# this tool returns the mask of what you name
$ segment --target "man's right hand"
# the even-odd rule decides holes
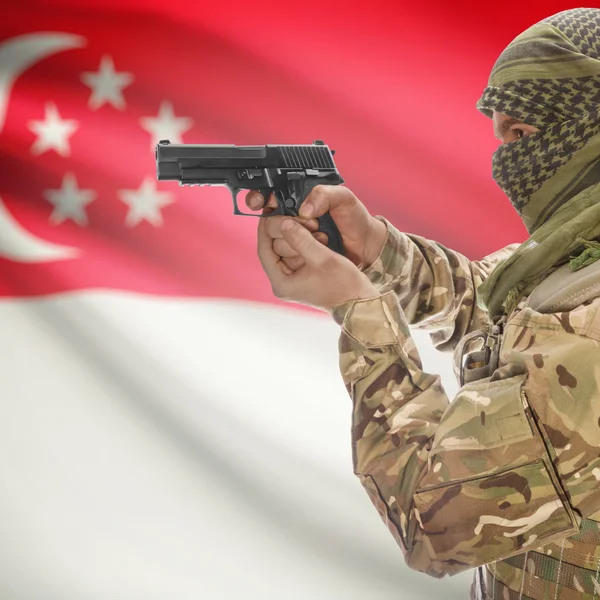
[[[316,219],[329,211],[341,234],[346,257],[360,268],[365,269],[377,259],[385,243],[387,236],[387,228],[383,222],[370,215],[366,208],[348,188],[342,186],[318,185],[310,193],[300,208],[299,217],[293,218],[312,232],[315,238],[323,244],[327,245],[327,235],[317,231],[318,223]],[[294,271],[298,269],[304,264],[304,260],[285,240],[281,231],[281,222],[284,216],[276,216],[266,219],[266,230],[269,236],[274,239],[273,248],[287,266]],[[269,198],[266,206],[262,195],[257,191],[250,191],[246,197],[246,205],[252,210],[264,209],[263,212],[268,212],[278,206],[273,193]]]

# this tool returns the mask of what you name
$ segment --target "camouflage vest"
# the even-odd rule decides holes
[[[480,567],[476,571],[470,598],[477,600],[581,600],[585,599],[600,600],[600,511],[592,515],[598,519],[583,519],[578,533],[557,543],[551,543],[515,556]],[[574,272],[566,265],[557,269],[530,293],[526,306],[541,312],[558,312],[569,311],[587,300],[600,296],[600,261]],[[490,376],[498,367],[501,343],[506,316],[496,318],[486,329],[472,332],[465,336],[455,351],[455,368],[461,385]],[[479,349],[465,352],[474,342],[479,342]]]
[[[579,533],[558,543],[551,543],[539,548],[477,568],[471,598],[478,600],[576,600],[600,598],[599,568],[600,564],[600,522],[589,519],[583,519]]]

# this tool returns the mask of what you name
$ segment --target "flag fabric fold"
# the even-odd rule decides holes
[[[0,596],[10,598],[388,598],[465,597],[469,577],[442,584],[409,571],[351,471],[350,403],[337,369],[337,326],[322,313],[276,300],[256,256],[256,219],[236,217],[226,188],[186,187],[156,181],[154,147],[161,138],[177,143],[302,144],[321,139],[334,149],[342,177],[373,214],[383,214],[400,229],[434,239],[475,259],[526,235],[491,176],[488,161],[495,144],[490,126],[474,107],[495,58],[513,36],[553,8],[519,8],[519,19],[497,12],[465,12],[438,2],[408,5],[385,1],[344,4],[257,2],[164,4],[155,0],[14,2],[0,21],[0,328],[2,335],[0,493]],[[454,386],[448,356],[434,353],[424,332],[414,332],[425,363],[441,375],[450,394]]]

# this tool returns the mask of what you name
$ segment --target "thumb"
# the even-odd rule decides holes
[[[307,218],[317,218],[328,212],[335,212],[339,209],[348,210],[354,207],[357,199],[349,189],[340,185],[331,185],[321,184],[314,187],[301,206],[299,210],[299,216]]]
[[[320,260],[329,250],[322,244],[316,240],[307,228],[290,219],[284,219],[281,224],[281,230],[284,238],[291,247],[308,263],[313,263]]]

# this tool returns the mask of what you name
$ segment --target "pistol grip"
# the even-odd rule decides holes
[[[291,188],[285,196],[278,188],[265,188],[259,190],[267,201],[269,193],[274,193],[278,207],[266,216],[284,215],[293,216],[298,216],[299,210],[301,206],[314,187],[324,183],[322,180],[296,180]],[[319,226],[318,231],[325,233],[328,237],[328,248],[344,256],[344,251],[341,234],[329,212],[328,212],[317,219]]]
[[[325,214],[318,218],[319,227],[319,231],[328,234],[328,248],[344,256],[344,251],[341,234],[329,212],[326,212]]]
[[[339,254],[344,255],[344,251],[341,234],[329,212],[326,212],[325,214],[318,218],[319,229],[318,231],[328,234],[328,240],[327,247]],[[328,183],[318,179],[316,180],[308,180],[302,181],[302,191],[300,197],[300,202],[298,203],[297,210],[299,211],[300,207],[315,186]]]

